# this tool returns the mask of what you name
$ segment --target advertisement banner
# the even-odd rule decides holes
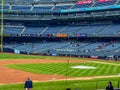
[[[98,0],[98,2],[106,2],[111,1],[113,0]]]
[[[102,10],[115,9],[120,9],[120,5],[111,5],[107,6],[103,6],[95,7],[88,8],[84,8],[70,9],[63,9],[62,8],[61,13],[65,13],[68,12],[66,13],[71,12],[78,12],[87,11],[91,11]]]
[[[92,3],[92,0],[81,0],[83,1],[79,1],[75,4],[87,4]]]

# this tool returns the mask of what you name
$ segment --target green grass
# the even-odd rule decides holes
[[[5,59],[9,60],[14,59],[33,59],[31,58],[36,59],[43,58],[43,57],[31,55],[26,55],[14,54],[0,54],[0,60],[5,60]]]
[[[67,71],[68,76],[73,77],[78,77],[93,76],[101,76],[112,75],[116,75],[120,74],[120,66],[106,64],[102,64],[87,62],[89,63],[68,63],[70,64],[66,63],[59,63],[43,64],[21,64],[15,65],[17,64],[13,65],[7,65],[7,67],[16,69],[20,70],[34,73],[39,74],[49,74],[64,75],[65,77]],[[74,66],[78,66],[80,65],[85,66],[89,66],[96,67],[96,69],[74,69],[70,67]]]
[[[33,82],[33,90],[66,90],[67,87],[71,88],[71,90],[75,90],[75,88],[79,88],[79,90],[89,90],[104,89],[106,86],[108,81],[112,81],[114,88],[117,88],[118,86],[118,80],[120,80],[120,78],[108,78],[110,79],[105,78],[103,79],[99,79],[89,80],[81,81],[83,80],[71,81],[59,81],[55,82],[57,81],[43,82],[39,82],[37,83]],[[24,82],[23,84],[15,84],[11,85],[13,84],[5,85],[0,85],[0,90],[23,90],[24,86]],[[67,86],[66,84],[67,82]]]
[[[7,60],[20,59],[58,59],[58,57],[46,56],[33,55],[29,55],[15,54],[0,54],[0,60],[6,60],[7,58]]]
[[[112,81],[114,87],[117,88],[118,84],[118,81],[120,81],[120,78],[102,78],[98,79],[87,80],[67,81],[54,81],[33,83],[33,90],[66,90],[66,87],[70,87],[72,89],[70,90],[75,90],[75,88],[79,88],[79,90],[91,90],[104,89],[106,86],[108,81]],[[120,65],[119,67],[120,62],[111,62],[99,60],[100,61],[95,60],[97,61],[86,63],[71,63],[67,66],[69,67],[68,74],[71,77],[87,76],[96,75],[96,76],[103,75],[112,75],[120,73]],[[52,64],[27,64],[21,65],[23,64],[15,65],[7,65],[8,67],[16,69],[23,70],[29,72],[37,73],[50,74],[66,75],[66,69],[67,67],[66,63],[61,64],[59,63],[55,64],[51,63]],[[55,60],[57,59],[64,60],[68,59],[69,60],[86,60],[86,57],[85,59],[81,58],[69,58],[71,57],[66,58],[47,56],[40,56],[28,55],[10,54],[0,54],[0,60],[4,60],[23,59],[43,59],[47,60],[51,59]],[[7,85],[0,85],[0,90],[23,90],[24,84],[9,84]],[[74,65],[80,65],[95,66],[98,68],[94,70],[74,70],[69,68]],[[104,62],[108,64],[99,64],[94,62]],[[112,65],[108,63],[116,64],[118,65]],[[19,76],[18,77],[19,79]]]
[[[73,60],[81,60],[81,58],[74,58],[66,57],[52,56],[47,56],[33,55],[29,55],[15,54],[8,54],[2,53],[4,54],[0,54],[0,60],[6,60],[7,58],[7,60],[20,59],[47,59],[50,60],[48,59],[56,60],[60,60],[58,59],[64,60],[68,60],[66,59]],[[82,60],[86,60],[84,57]]]

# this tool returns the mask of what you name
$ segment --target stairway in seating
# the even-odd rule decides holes
[[[44,28],[44,29],[39,33],[42,34],[50,27],[48,26]]]
[[[24,27],[20,34],[24,34],[23,33],[26,29],[26,27]]]
[[[100,32],[101,32],[106,30],[111,27],[112,27],[112,23],[111,25],[107,26],[101,30],[96,33],[97,36]]]
[[[65,30],[69,25],[66,26],[58,32],[56,33],[59,33]]]

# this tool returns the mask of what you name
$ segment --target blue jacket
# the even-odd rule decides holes
[[[108,86],[107,85],[106,90],[114,90],[113,87],[114,86]]]
[[[33,88],[32,81],[30,80],[26,80],[24,88]]]

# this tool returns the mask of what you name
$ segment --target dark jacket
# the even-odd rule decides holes
[[[106,90],[114,90],[112,85],[110,86],[109,84],[106,88]]]
[[[30,80],[26,80],[24,88],[33,88],[32,81]]]

